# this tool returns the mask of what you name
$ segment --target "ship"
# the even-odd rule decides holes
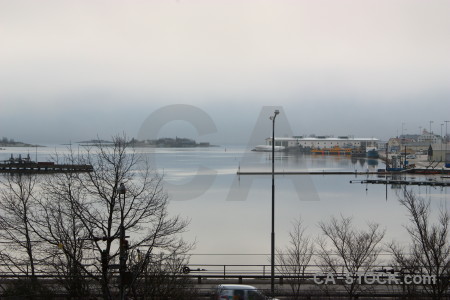
[[[352,149],[348,148],[341,148],[337,146],[330,148],[311,149],[311,154],[330,155],[351,155],[352,153]]]
[[[379,158],[379,156],[378,149],[375,147],[368,147],[367,146],[366,151],[367,158],[375,159]]]

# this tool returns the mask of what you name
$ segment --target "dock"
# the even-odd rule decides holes
[[[349,182],[351,183],[372,184],[381,184],[402,185],[409,185],[428,186],[450,186],[450,182],[430,180],[426,181],[402,180],[392,179],[368,179],[366,180],[353,180]]]
[[[14,157],[12,153],[10,158],[6,160],[0,161],[0,173],[16,173],[20,174],[29,173],[37,174],[60,173],[90,172],[94,170],[93,169],[92,165],[84,164],[59,164],[54,162],[48,161],[32,161],[29,154],[25,157],[19,154],[18,157]]]
[[[325,171],[327,170],[319,171],[275,171],[273,175],[396,175],[400,174],[423,175],[450,175],[450,169],[421,169],[413,168],[411,169],[405,169],[393,170],[379,169],[376,171],[356,171]],[[272,171],[244,171],[238,170],[236,174],[239,175],[272,175]]]
[[[0,173],[36,173],[40,174],[55,173],[64,173],[85,172],[89,172],[93,171],[92,165],[78,164],[56,164],[52,162],[15,162],[11,163],[0,163]]]
[[[337,171],[314,171],[310,172],[306,171],[280,171],[274,172],[274,175],[354,175],[358,175],[362,176],[367,175],[374,175],[390,177],[390,176],[407,175],[411,175],[418,174],[423,175],[427,173],[392,172],[388,172],[383,170],[378,170],[377,172]],[[394,179],[386,178],[381,178],[379,179],[351,180],[350,183],[375,184],[408,185],[431,186],[450,186],[450,181],[424,180]],[[272,175],[272,172],[268,171],[238,171],[236,175]],[[441,176],[442,179],[450,179],[450,176]],[[427,175],[438,175],[435,173],[431,173]]]
[[[372,172],[345,171],[327,171],[323,170],[325,171],[276,171],[275,170],[274,175],[366,175],[385,174],[376,171]],[[239,171],[238,170],[237,175],[272,175],[272,171]]]

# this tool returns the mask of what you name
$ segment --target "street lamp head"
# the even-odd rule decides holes
[[[123,194],[123,196],[126,192],[126,189],[124,183],[120,183],[119,189],[118,190],[119,194]]]
[[[272,116],[270,116],[270,120],[275,120],[276,116],[280,113],[279,110],[275,110],[274,113],[274,115]]]

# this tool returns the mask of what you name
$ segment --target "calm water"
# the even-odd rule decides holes
[[[137,151],[149,156],[154,167],[159,173],[164,174],[166,188],[171,200],[169,208],[171,214],[179,214],[190,219],[189,231],[182,236],[187,240],[196,241],[196,246],[190,263],[197,264],[267,264],[270,251],[271,207],[271,175],[236,175],[237,171],[271,170],[271,154],[247,151],[245,147],[213,147],[189,149],[141,148]],[[399,189],[382,185],[350,184],[351,180],[362,180],[368,177],[360,175],[290,175],[286,176],[278,175],[276,179],[276,244],[278,249],[288,244],[288,234],[294,220],[301,217],[310,235],[315,236],[319,234],[317,222],[326,221],[332,216],[353,216],[355,225],[364,227],[366,221],[373,221],[381,224],[387,230],[385,242],[393,240],[408,242],[403,225],[407,224],[406,212],[397,202]],[[372,171],[384,167],[384,163],[363,159],[353,160],[347,157],[327,156],[292,155],[275,153],[275,167],[277,171],[287,170],[310,171]],[[9,148],[0,151],[0,160],[8,159],[11,154],[25,156],[29,153],[32,160],[45,161],[56,152],[61,153],[67,152],[67,147],[59,145],[42,148]],[[424,187],[416,187],[415,189],[421,196],[432,199],[433,208],[443,204],[449,205],[448,188]],[[230,254],[262,254],[260,255],[228,255]],[[76,152],[83,149],[74,148]]]

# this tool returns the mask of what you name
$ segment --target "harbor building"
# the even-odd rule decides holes
[[[417,141],[418,142],[420,143],[435,144],[441,143],[443,139],[442,137],[433,133],[431,133],[425,130],[424,129],[422,135],[418,136]]]
[[[376,138],[359,138],[347,136],[331,137],[327,136],[305,137],[299,136],[295,136],[291,137],[275,137],[275,146],[279,146],[288,149],[300,148],[313,149],[343,148],[348,149],[359,149],[357,148],[366,149],[372,147],[376,148],[379,140]],[[266,139],[266,145],[271,146],[272,144],[272,137]]]

